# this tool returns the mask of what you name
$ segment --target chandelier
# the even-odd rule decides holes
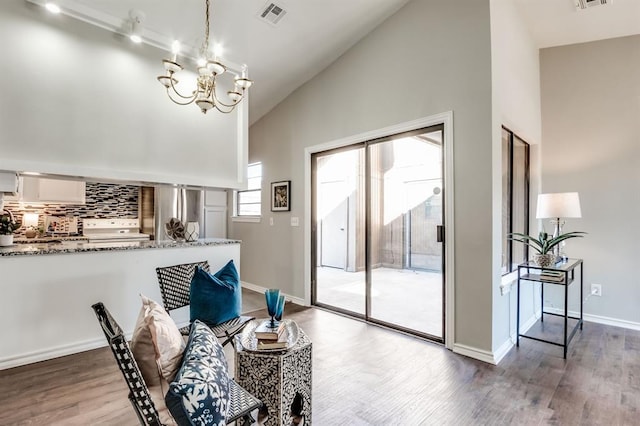
[[[223,113],[231,113],[244,97],[246,90],[254,83],[246,77],[246,66],[242,69],[242,74],[235,77],[234,89],[228,91],[227,95],[230,100],[226,103],[221,101],[216,92],[216,78],[224,73],[227,69],[215,55],[212,60],[209,53],[210,15],[210,0],[206,0],[205,27],[205,36],[200,51],[200,55],[196,87],[190,94],[186,95],[179,92],[176,87],[178,80],[175,75],[184,68],[177,61],[177,56],[179,49],[179,43],[175,41],[172,47],[173,55],[171,60],[163,60],[166,74],[157,77],[158,81],[165,87],[169,98],[176,104],[183,105],[194,103],[206,114],[208,110],[214,108]]]

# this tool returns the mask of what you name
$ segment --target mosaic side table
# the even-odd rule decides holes
[[[288,426],[292,424],[301,424],[299,418],[291,419],[292,404],[299,406],[292,409],[300,411],[304,417],[304,426],[311,425],[311,390],[312,368],[312,342],[303,331],[299,330],[298,339],[294,346],[287,350],[271,351],[249,351],[242,347],[241,336],[235,336],[235,381],[246,390],[261,400],[268,410],[269,417],[264,426]],[[249,324],[248,329],[256,329]],[[295,403],[296,395],[299,395]]]

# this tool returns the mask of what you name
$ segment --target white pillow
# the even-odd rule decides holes
[[[132,340],[132,352],[148,386],[160,384],[162,377],[168,382],[172,381],[180,367],[184,350],[186,345],[178,328],[173,320],[161,305],[141,294],[142,306],[135,328]]]

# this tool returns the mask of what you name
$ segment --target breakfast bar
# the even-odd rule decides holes
[[[109,306],[127,335],[131,335],[141,304],[139,295],[143,294],[155,300],[161,300],[156,273],[157,267],[207,260],[214,271],[223,266],[231,259],[240,266],[240,240],[202,239],[193,242],[151,241],[91,243],[83,240],[75,241],[37,242],[0,248],[0,284],[3,296],[0,300],[0,320],[3,324],[2,343],[0,347],[0,370],[104,346],[104,339],[92,316],[91,305],[100,300]],[[188,311],[175,317],[178,326],[188,323]]]

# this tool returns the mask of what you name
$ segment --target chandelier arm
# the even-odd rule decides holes
[[[213,88],[212,92],[212,96],[216,104],[220,104],[228,108],[235,108],[244,97],[244,93],[243,93],[241,98],[237,101],[231,104],[227,104],[219,100],[217,96],[215,88]]]
[[[228,110],[221,109],[218,105],[215,105],[215,108],[220,112],[224,114],[228,114],[234,111],[235,108],[232,108]]]
[[[171,78],[170,81],[170,86],[173,92],[174,93],[178,96],[183,99],[191,99],[191,101],[185,104],[184,105],[188,104],[192,102],[196,99],[197,94],[197,90],[193,91],[191,95],[189,96],[185,96],[180,93],[175,86],[173,82],[173,78]],[[167,86],[167,91],[169,94],[169,89]]]
[[[170,100],[175,103],[179,105],[188,105],[192,103],[196,100],[197,96],[197,95],[194,94],[194,96],[190,98],[184,97],[181,96],[184,99],[188,99],[185,101],[176,100],[173,95],[172,97],[171,91],[167,87],[167,94]],[[179,97],[180,96],[178,93],[174,92],[172,93],[176,93]]]

